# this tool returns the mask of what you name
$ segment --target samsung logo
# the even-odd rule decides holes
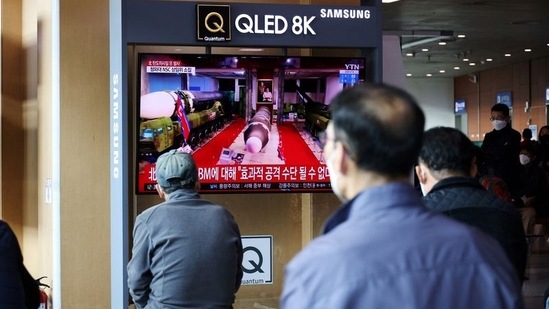
[[[320,17],[323,18],[349,19],[370,19],[370,10],[354,9],[328,9],[322,8],[324,9],[320,9]]]

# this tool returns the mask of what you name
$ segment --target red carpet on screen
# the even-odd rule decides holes
[[[284,123],[277,126],[280,137],[279,152],[284,158],[286,165],[302,166],[307,165],[318,165],[320,164],[297,130],[292,123]],[[194,152],[193,156],[198,166],[213,166],[217,164],[220,154],[222,148],[229,148],[235,139],[242,131],[246,125],[245,120],[241,118],[237,118],[229,125],[219,132],[209,141],[199,149]]]

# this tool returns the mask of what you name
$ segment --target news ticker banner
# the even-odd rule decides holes
[[[328,169],[325,165],[309,166],[265,165],[221,165],[198,169],[201,187],[199,191],[204,193],[213,192],[270,192],[284,192],[288,191],[295,192],[327,192],[331,191]],[[138,191],[142,193],[156,193],[155,187],[156,181],[155,164],[147,164],[139,173],[139,186]]]

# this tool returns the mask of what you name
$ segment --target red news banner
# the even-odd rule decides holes
[[[219,165],[221,166],[199,167],[198,169],[201,186],[200,187],[200,192],[215,192],[224,191],[237,192],[253,190],[256,191],[271,192],[290,191],[294,192],[305,191],[309,192],[312,191],[327,192],[331,190],[328,171],[325,165],[305,166],[269,165]],[[149,164],[144,167],[139,174],[139,192],[156,192],[154,187],[156,183],[155,164]]]

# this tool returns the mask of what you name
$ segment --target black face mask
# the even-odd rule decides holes
[[[548,143],[549,145],[549,134],[544,135],[540,136],[540,138],[539,138],[541,143]]]

